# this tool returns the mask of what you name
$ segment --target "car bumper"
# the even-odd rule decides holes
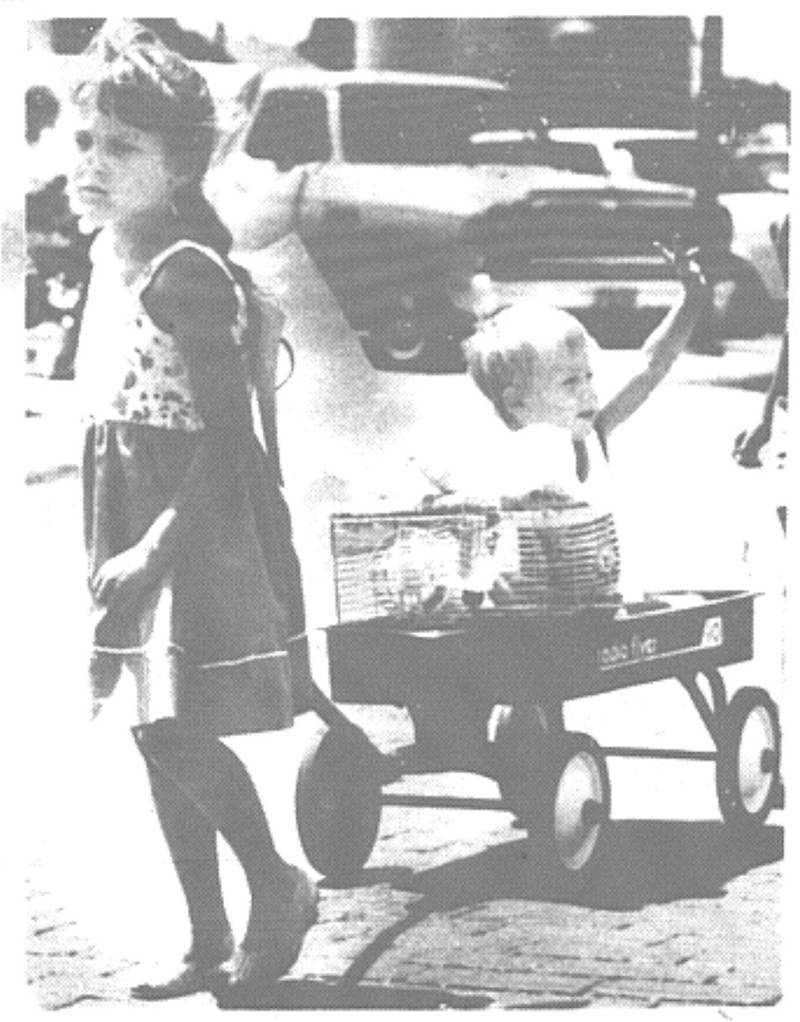
[[[666,308],[672,306],[680,297],[683,288],[678,281],[664,280],[660,281],[596,280],[557,280],[499,281],[495,283],[495,288],[503,304],[513,302],[525,297],[535,296],[544,303],[570,309],[620,308],[626,309]]]

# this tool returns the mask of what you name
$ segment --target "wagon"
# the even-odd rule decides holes
[[[339,622],[326,630],[332,699],[315,690],[316,709],[330,726],[309,745],[297,776],[296,803],[299,837],[312,867],[339,883],[355,878],[375,845],[383,805],[508,810],[525,830],[533,887],[547,894],[576,894],[595,877],[602,859],[610,808],[609,757],[634,757],[715,762],[717,796],[722,818],[736,835],[750,836],[782,802],[779,718],[774,701],[762,687],[739,688],[729,700],[720,668],[753,658],[754,593],[743,591],[660,592],[640,602],[550,598],[565,586],[523,591],[524,598],[487,602],[466,589],[460,601],[435,601],[421,589],[414,608],[403,607],[399,590],[385,570],[375,572],[376,551],[390,549],[379,537],[387,522],[374,516],[368,524],[372,554],[368,565],[358,563],[358,544],[338,560]],[[684,689],[711,737],[711,750],[602,746],[590,736],[565,729],[563,707],[570,700],[664,680],[672,679]],[[338,708],[347,704],[406,706],[414,724],[414,741],[387,760]],[[467,769],[497,781],[496,798],[400,793],[392,782],[410,774]],[[462,517],[449,550],[462,583],[475,566],[476,522]],[[571,576],[599,593],[597,571],[608,571],[609,558],[595,525],[591,563],[576,557]],[[365,618],[365,604],[346,602],[366,585],[378,606]],[[362,516],[342,516],[351,541],[355,523],[363,536],[366,527]],[[422,574],[416,564],[416,582],[435,583],[430,565]],[[464,736],[452,722],[478,721]],[[542,577],[542,562],[532,574]]]

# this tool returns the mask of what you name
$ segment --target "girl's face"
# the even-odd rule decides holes
[[[522,426],[542,422],[568,429],[575,439],[583,439],[591,433],[599,405],[598,397],[595,389],[588,345],[582,333],[577,331],[561,338],[553,348],[546,350],[536,350],[534,370],[525,388],[519,408],[515,412]]]
[[[69,193],[75,210],[93,225],[100,226],[111,224],[122,226],[162,215],[168,210],[170,201],[180,179],[168,162],[163,142],[159,136],[125,125],[112,115],[107,115],[97,110],[82,110],[76,116],[74,128],[74,159],[70,174]]]

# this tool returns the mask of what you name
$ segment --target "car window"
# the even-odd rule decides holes
[[[342,136],[345,160],[359,163],[438,164],[467,162],[470,158],[470,136],[491,126],[495,94],[478,89],[448,88],[437,86],[402,86],[373,84],[365,85],[354,84],[341,87]]]
[[[645,178],[696,187],[712,175],[716,186],[723,193],[742,193],[779,189],[783,186],[774,184],[774,174],[788,170],[788,154],[774,153],[774,160],[766,159],[764,153],[737,153],[721,145],[712,150],[697,140],[647,139],[619,142],[616,146],[630,152],[634,162],[636,173]]]
[[[707,151],[694,140],[651,139],[616,142],[616,148],[627,151],[631,155],[636,173],[645,179],[689,186],[693,186],[707,174],[708,162]]]
[[[302,163],[323,162],[332,157],[327,120],[327,106],[324,94],[315,89],[276,89],[265,92],[246,143],[246,153],[253,158],[274,161],[279,170],[287,170]]]
[[[473,162],[481,163],[547,167],[581,174],[604,175],[608,171],[596,146],[588,143],[561,142],[548,139],[533,139],[524,137],[511,140],[476,140],[472,142],[474,153]]]

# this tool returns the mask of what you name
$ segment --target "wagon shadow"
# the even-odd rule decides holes
[[[754,868],[781,860],[783,853],[783,827],[776,825],[765,826],[748,839],[733,835],[720,821],[654,821],[615,821],[608,825],[607,840],[596,880],[582,896],[570,900],[572,904],[611,910],[628,911],[684,899],[722,898],[728,882]],[[396,887],[423,894],[422,903],[431,911],[451,910],[489,900],[541,900],[535,889],[535,875],[527,857],[527,843],[524,838],[488,848],[472,856],[417,873],[395,872],[391,880]],[[371,882],[368,869],[364,880]]]
[[[649,905],[691,899],[723,897],[728,882],[752,869],[780,860],[783,855],[783,827],[772,825],[763,828],[748,841],[736,840],[721,822],[637,821],[618,821],[608,825],[608,839],[597,881],[582,897],[568,900],[570,904],[610,911],[634,911]],[[535,891],[535,878],[527,856],[526,843],[523,839],[489,847],[477,854],[424,871],[384,868],[364,871],[364,885],[390,881],[395,888],[423,894],[403,918],[382,931],[351,964],[340,981],[343,985],[356,984],[403,933],[419,924],[434,913],[452,913],[489,901],[507,900],[522,901],[543,900]]]

